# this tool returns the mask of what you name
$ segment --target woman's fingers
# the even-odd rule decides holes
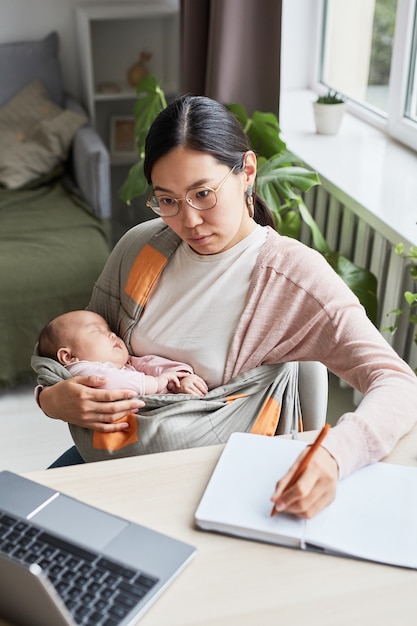
[[[284,511],[305,518],[312,517],[329,504],[335,498],[338,476],[338,469],[336,460],[321,446],[314,455],[303,474],[293,486],[287,489],[286,487],[290,481],[303,455],[295,463],[281,480],[277,483],[275,492],[271,498],[274,504],[276,512]]]
[[[125,412],[117,421],[110,420],[108,415],[99,416],[99,418],[95,415],[91,417],[87,422],[85,418],[80,424],[75,424],[86,428],[93,429],[93,430],[104,433],[111,433],[126,430],[130,427],[126,419],[126,415],[130,414]]]
[[[62,420],[82,427],[99,430],[103,432],[115,432],[127,428],[126,423],[115,423],[127,414],[136,413],[144,406],[144,402],[138,399],[136,393],[130,390],[107,390],[99,388],[104,384],[105,380],[95,376],[75,377],[43,389],[39,397],[39,403],[43,411],[50,417],[58,417]]]

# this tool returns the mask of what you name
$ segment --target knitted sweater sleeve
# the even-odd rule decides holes
[[[225,379],[264,363],[295,361],[321,361],[334,373],[363,394],[363,399],[355,411],[339,416],[337,424],[327,436],[324,445],[337,461],[341,478],[362,466],[381,459],[391,451],[399,439],[409,431],[417,421],[417,413],[414,408],[417,397],[417,378],[407,364],[400,358],[370,321],[356,297],[331,268],[321,255],[296,241],[281,237],[271,231],[255,268],[247,306],[234,336],[228,358]]]

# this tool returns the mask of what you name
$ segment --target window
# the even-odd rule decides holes
[[[405,113],[408,118],[417,123],[417,78],[416,74],[417,70],[417,64],[416,60],[417,54],[417,4],[416,4],[414,20],[414,26],[412,39],[411,56],[409,75],[409,87],[407,91]]]
[[[346,96],[351,111],[383,129],[389,134],[417,150],[417,23],[416,10],[417,0],[323,0],[319,42],[318,87],[335,89]]]

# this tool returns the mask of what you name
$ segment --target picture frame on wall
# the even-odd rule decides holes
[[[132,116],[114,116],[111,118],[110,139],[110,151],[112,156],[118,158],[137,158],[137,153],[135,131],[135,118]]]

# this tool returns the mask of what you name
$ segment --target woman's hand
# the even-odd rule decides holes
[[[286,491],[286,487],[294,474],[302,458],[308,451],[304,451],[276,485],[276,489],[271,499],[274,504],[277,513],[284,511],[305,518],[311,518],[331,503],[335,496],[338,479],[338,465],[333,456],[324,448],[320,446],[311,459],[305,470],[297,482]]]
[[[123,430],[130,427],[127,422],[114,423],[129,413],[137,413],[139,408],[144,407],[144,402],[138,399],[136,393],[131,390],[107,390],[99,388],[105,383],[105,379],[97,376],[89,376],[85,377],[77,376],[43,389],[39,395],[39,405],[46,415],[79,426],[103,432],[114,432]]]

